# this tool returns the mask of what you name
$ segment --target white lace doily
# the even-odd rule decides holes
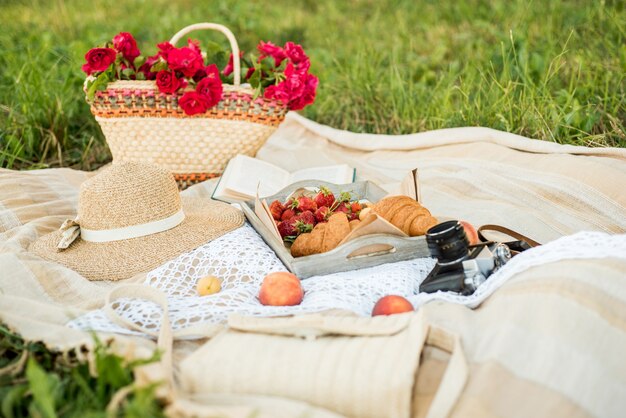
[[[596,232],[582,232],[527,251],[517,256],[480,286],[474,294],[466,296],[445,292],[430,294],[417,292],[420,284],[434,265],[434,260],[429,258],[415,259],[358,270],[313,277],[301,281],[306,295],[301,305],[289,307],[272,307],[261,305],[257,298],[260,285],[266,274],[276,271],[286,271],[284,265],[251,226],[247,223],[240,228],[188,253],[184,254],[147,274],[145,284],[163,291],[167,295],[172,326],[176,330],[204,323],[223,323],[231,313],[255,316],[273,316],[316,312],[331,309],[349,310],[361,315],[369,315],[376,301],[384,295],[395,294],[407,297],[416,308],[432,300],[441,300],[476,307],[511,277],[531,267],[564,259],[581,258],[626,257],[626,235],[612,235]],[[115,310],[124,317],[148,329],[157,330],[160,326],[162,311],[152,302],[134,299],[118,299],[115,303]],[[110,321],[102,310],[95,310],[69,322],[68,326],[78,329],[141,335],[141,333],[121,327]],[[208,275],[214,275],[223,279],[221,292],[205,297],[196,296],[196,280]]]

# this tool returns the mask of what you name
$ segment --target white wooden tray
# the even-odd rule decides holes
[[[403,237],[387,234],[375,234],[363,236],[350,241],[328,252],[301,257],[292,257],[289,250],[260,220],[254,212],[254,201],[238,201],[245,215],[251,224],[273,250],[289,270],[301,279],[313,276],[363,268],[410,259],[430,256],[426,242],[424,237]],[[277,199],[283,202],[294,191],[303,187],[314,187],[325,186],[337,196],[343,191],[348,191],[362,199],[366,199],[374,203],[388,194],[373,182],[365,181],[339,185],[313,180],[308,180],[291,184],[276,194],[265,198],[268,204]],[[370,252],[361,255],[362,249],[376,245],[380,247],[380,243],[388,248],[382,251]]]

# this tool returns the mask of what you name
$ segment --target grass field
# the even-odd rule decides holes
[[[15,168],[62,166],[91,169],[111,159],[103,138],[83,98],[81,88],[84,77],[80,69],[85,51],[124,30],[135,34],[143,51],[152,55],[155,43],[167,39],[183,26],[200,21],[214,21],[228,25],[238,37],[243,50],[251,51],[260,39],[282,43],[287,40],[301,42],[313,59],[312,69],[321,79],[317,102],[303,113],[310,118],[336,127],[365,132],[400,134],[454,126],[486,126],[548,141],[595,146],[626,146],[626,9],[623,1],[577,0],[549,1],[493,0],[440,1],[412,0],[381,1],[287,0],[259,1],[135,0],[117,1],[1,0],[0,17],[0,166]],[[217,34],[198,34],[199,39],[226,42]]]

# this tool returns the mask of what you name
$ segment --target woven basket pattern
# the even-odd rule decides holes
[[[223,100],[203,114],[188,116],[178,105],[178,100],[184,92],[173,94],[161,94],[154,81],[118,81],[109,84],[107,90],[98,92],[91,104],[91,110],[101,127],[115,161],[135,161],[157,164],[171,171],[175,176],[180,188],[184,188],[194,183],[218,176],[222,173],[228,161],[237,154],[254,155],[285,117],[288,108],[280,102],[261,98],[254,98],[254,91],[245,87],[224,85]]]

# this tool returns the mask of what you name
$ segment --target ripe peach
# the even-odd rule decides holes
[[[221,289],[221,279],[214,276],[209,275],[198,280],[197,285],[197,291],[200,296],[204,296],[213,294],[219,292]]]
[[[382,297],[378,300],[374,307],[372,312],[372,316],[383,315],[390,315],[400,313],[409,312],[414,310],[413,305],[405,298],[401,296],[397,295],[390,295]]]
[[[258,296],[259,300],[263,305],[276,306],[291,306],[301,304],[304,294],[300,281],[294,274],[287,272],[275,272],[267,275],[264,279]]]
[[[467,236],[470,245],[474,245],[479,243],[480,242],[476,228],[473,225],[466,221],[459,221],[459,222],[463,227]]]

